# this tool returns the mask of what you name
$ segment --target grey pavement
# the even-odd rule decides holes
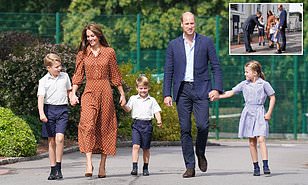
[[[209,164],[207,173],[203,173],[198,169],[196,169],[196,177],[187,179],[182,179],[182,174],[185,169],[180,146],[164,146],[160,147],[156,146],[151,148],[151,156],[149,168],[150,172],[150,176],[145,177],[140,174],[136,177],[130,175],[131,165],[131,147],[119,147],[117,151],[117,155],[113,157],[108,157],[106,169],[107,173],[107,177],[103,179],[97,178],[100,155],[93,155],[94,169],[93,177],[84,177],[85,163],[85,156],[77,151],[70,153],[64,155],[62,167],[64,179],[56,181],[48,181],[47,178],[50,170],[48,158],[42,158],[37,160],[27,161],[4,165],[0,166],[1,175],[0,176],[0,185],[57,184],[74,185],[89,184],[94,185],[98,184],[119,185],[178,185],[182,184],[193,185],[199,184],[212,185],[308,185],[308,142],[271,141],[268,142],[269,154],[269,163],[272,173],[271,175],[252,176],[252,166],[249,151],[246,140],[221,141],[213,140],[210,142],[218,144],[207,147],[206,154]],[[142,169],[142,153],[140,153],[139,164],[139,169]]]
[[[302,48],[303,43],[302,38],[303,40],[302,32],[287,32],[286,35],[287,43],[287,47],[286,52],[281,54],[277,54],[275,53],[276,49],[276,44],[274,48],[269,48],[268,45],[267,39],[265,39],[266,43],[265,47],[264,45],[259,46],[259,44],[255,42],[251,44],[252,48],[257,51],[256,52],[250,53],[246,53],[245,47],[243,42],[241,45],[231,45],[230,48],[230,54],[233,55],[281,55],[299,55],[303,53],[303,46]]]

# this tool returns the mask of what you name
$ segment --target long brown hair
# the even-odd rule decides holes
[[[253,60],[250,61],[245,64],[245,67],[248,67],[253,71],[257,72],[258,76],[259,77],[263,79],[264,80],[265,80],[265,76],[263,72],[262,73],[262,68],[261,64],[257,61]]]
[[[109,47],[109,45],[103,33],[101,28],[98,24],[94,23],[89,23],[91,24],[86,25],[82,32],[81,40],[78,51],[83,51],[84,55],[86,53],[86,49],[89,44],[88,40],[87,42],[87,38],[86,31],[88,30],[92,31],[98,38],[101,45],[107,47]]]
[[[272,16],[270,15],[274,15],[273,14],[271,10],[268,10],[267,13],[267,17]]]

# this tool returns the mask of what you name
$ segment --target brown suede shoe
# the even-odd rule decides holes
[[[195,177],[195,169],[191,168],[188,168],[183,175],[183,178],[188,178]]]
[[[205,156],[203,155],[199,155],[201,156],[197,156],[198,160],[198,165],[200,169],[202,172],[206,172],[207,170],[207,160]]]

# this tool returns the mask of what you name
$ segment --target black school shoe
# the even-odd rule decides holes
[[[58,171],[57,169],[56,175],[56,179],[63,179],[63,176],[60,168]]]
[[[256,52],[256,50],[248,50],[245,52],[249,53]]]
[[[264,166],[263,169],[264,174],[271,174],[270,170],[268,166]]]
[[[260,168],[255,168],[253,174],[253,176],[260,176]]]
[[[57,178],[55,172],[51,171],[49,176],[48,179],[49,180],[56,180]]]
[[[133,169],[131,172],[131,175],[137,176],[138,172],[138,170],[134,168]]]
[[[149,176],[149,172],[148,169],[143,169],[143,176]]]

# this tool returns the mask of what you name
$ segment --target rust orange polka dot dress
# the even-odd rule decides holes
[[[80,152],[85,153],[91,152],[94,153],[103,153],[109,155],[115,155],[116,151],[117,124],[115,108],[113,98],[111,85],[117,86],[121,85],[122,78],[119,69],[117,65],[115,51],[109,47],[102,47],[98,55],[94,57],[94,55],[88,46],[86,55],[81,50],[77,55],[75,72],[72,79],[73,85],[81,85],[85,75],[86,81],[86,85],[81,98],[81,106],[80,121],[78,127],[78,140]]]

